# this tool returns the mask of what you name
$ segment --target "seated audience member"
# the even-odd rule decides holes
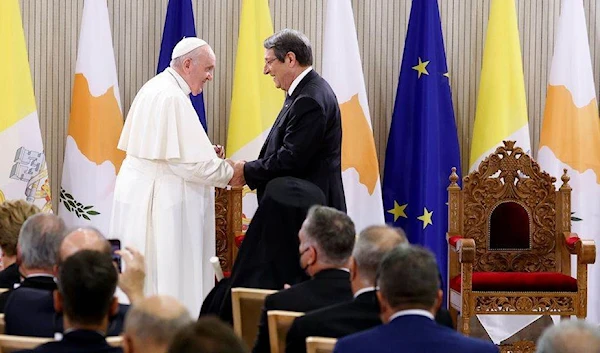
[[[59,217],[52,214],[39,213],[28,218],[21,228],[17,248],[17,262],[20,266],[20,271],[24,279],[17,288],[0,294],[0,311],[4,312],[6,306],[10,305],[11,301],[19,299],[31,304],[30,309],[36,310],[40,299],[51,299],[52,291],[57,288],[54,281],[53,270],[57,261],[60,244],[65,236],[65,224]]]
[[[248,351],[245,345],[240,338],[236,336],[231,328],[214,316],[208,316],[199,319],[198,321],[187,325],[176,334],[169,347],[168,353],[245,353]]]
[[[57,288],[53,281],[45,291],[39,291],[35,301],[33,295],[14,298],[8,302],[5,308],[5,319],[6,325],[5,330],[7,334],[25,336],[52,337],[63,332],[62,314],[55,312],[51,292]],[[79,228],[68,233],[60,245],[58,255],[58,265],[62,264],[68,257],[81,250],[95,250],[111,256],[111,246],[98,230],[91,228]],[[145,275],[144,268],[145,268],[143,255],[132,249],[122,252],[122,261],[126,264],[126,269],[119,277],[119,285],[129,297],[132,303],[143,298],[143,287]],[[128,305],[119,305],[119,309],[116,315],[110,317],[108,335],[120,335],[123,331],[123,326],[125,315],[129,307]],[[58,275],[58,266],[55,266],[54,275]]]
[[[73,353],[83,352],[90,353],[119,353],[123,350],[119,347],[112,347],[106,341],[105,337],[110,315],[116,313],[118,309],[118,301],[114,295],[118,279],[118,274],[114,266],[110,255],[91,250],[82,250],[71,256],[60,266],[58,278],[58,286],[59,290],[54,293],[54,304],[58,312],[64,312],[63,316],[65,331],[62,340],[47,343],[39,346],[29,352],[50,353],[64,352]]]
[[[175,298],[167,296],[153,296],[139,300],[128,312],[125,321],[125,328],[123,336],[123,349],[125,353],[166,353],[169,345],[177,332],[184,327],[192,322],[189,312],[185,306]]]
[[[375,284],[377,269],[384,255],[398,245],[407,242],[404,232],[400,229],[395,229],[388,226],[371,226],[361,232],[356,241],[350,262],[350,278],[352,291],[355,295],[353,300],[316,310],[296,319],[287,334],[286,353],[306,353],[305,339],[310,336],[317,336],[337,338],[368,329],[381,324],[379,305],[376,297]]]
[[[402,351],[404,353],[497,353],[498,349],[493,343],[464,336],[453,330],[435,323],[434,314],[442,303],[443,293],[440,289],[438,266],[432,253],[421,247],[402,244],[389,252],[381,262],[377,275],[377,284],[379,288],[377,295],[380,305],[383,324],[369,330],[347,336],[338,340],[334,352],[338,353],[365,352],[377,352],[381,353]]]
[[[0,249],[2,253],[2,261],[3,269],[0,273],[0,288],[14,288],[14,285],[20,283],[20,276],[18,266],[16,262],[17,243],[20,229],[28,217],[40,212],[38,207],[23,200],[15,200],[13,201],[5,201],[0,204]]]
[[[231,288],[240,287],[271,289],[282,289],[285,284],[294,285],[309,278],[299,265],[298,241],[298,233],[310,206],[324,204],[326,198],[320,188],[309,182],[291,177],[280,177],[269,182],[262,200],[250,224],[235,260],[230,278],[222,279],[204,301],[200,315],[217,314],[223,321],[232,323],[232,313]]]
[[[305,271],[311,276],[311,280],[295,285],[290,288],[268,296],[265,300],[260,322],[258,335],[252,352],[261,353],[270,351],[267,317],[267,310],[285,310],[301,312],[307,312],[335,304],[344,302],[352,299],[352,292],[350,284],[350,277],[347,267],[355,243],[355,227],[348,215],[333,208],[322,206],[312,206],[298,234],[299,242],[300,264]]]
[[[536,353],[596,353],[600,352],[600,328],[597,326],[578,319],[561,321],[560,323],[549,327],[543,332],[536,345]]]

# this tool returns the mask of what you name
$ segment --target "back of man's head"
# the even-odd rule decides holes
[[[148,353],[165,352],[176,333],[182,328],[192,322],[192,318],[184,305],[175,298],[167,296],[154,296],[143,299],[130,308],[125,319],[124,338],[124,347],[126,353],[135,353],[144,352]]]
[[[347,214],[330,207],[316,205],[310,208],[302,228],[306,235],[308,242],[319,248],[318,257],[318,261],[331,266],[336,267],[345,266],[352,252],[354,245],[356,236],[354,223]]]
[[[73,327],[82,326],[101,325],[107,317],[119,308],[114,295],[118,279],[117,271],[114,266],[110,255],[92,250],[82,250],[66,258],[59,271],[58,284],[62,306],[65,316]]]
[[[65,224],[59,217],[52,214],[38,213],[28,218],[21,228],[18,243],[18,252],[20,264],[27,269],[41,269],[51,271],[57,262],[60,245],[65,235]]]
[[[379,265],[386,254],[397,246],[407,241],[404,231],[400,228],[394,228],[384,225],[379,226],[372,226],[368,227],[361,232],[357,238],[352,254],[358,274],[364,285],[374,286]]]
[[[586,322],[583,320],[568,320],[561,322],[546,329],[537,342],[537,353],[596,353],[600,352],[600,327]]]
[[[215,317],[201,317],[198,321],[188,325],[178,332],[168,349],[168,353],[244,353],[248,351],[244,343],[234,333],[230,327]]]
[[[434,255],[423,247],[403,244],[391,250],[386,254],[379,267],[377,274],[380,297],[388,304],[390,311],[396,311],[406,309],[417,309],[432,310],[440,294],[439,285],[439,274],[437,264]]]
[[[111,248],[110,244],[100,231],[92,227],[76,228],[68,232],[61,244],[60,249],[60,262],[65,261],[68,257],[81,250],[94,250],[111,255]]]

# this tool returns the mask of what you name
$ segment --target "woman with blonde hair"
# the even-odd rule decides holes
[[[19,234],[22,224],[31,216],[41,211],[38,207],[23,200],[13,200],[0,203],[0,249],[2,253],[1,259],[4,270],[0,271],[0,288],[13,288],[15,284],[20,283],[20,276],[18,266],[16,262],[17,246]]]

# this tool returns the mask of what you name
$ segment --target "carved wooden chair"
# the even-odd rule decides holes
[[[457,185],[458,178],[453,167],[448,190],[449,229],[447,235],[449,247],[449,279],[448,300],[451,314],[456,322],[459,311],[462,317],[456,326],[463,334],[470,335],[469,322],[474,315],[489,314],[502,314],[559,315],[565,318],[575,314],[578,318],[585,318],[587,311],[587,265],[595,262],[595,242],[581,239],[571,231],[571,189],[566,169],[562,178],[562,186],[557,191],[553,183],[557,180],[541,170],[537,163],[512,141],[505,141],[503,146],[499,147],[480,164],[479,168],[463,178],[463,190]],[[577,278],[571,277],[570,254],[577,255]]]
[[[216,253],[219,260],[225,277],[229,276],[237,253],[240,241],[243,237],[242,232],[242,188],[235,187],[230,189],[225,189],[215,188],[215,218],[216,240]]]

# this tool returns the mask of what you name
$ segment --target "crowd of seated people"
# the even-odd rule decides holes
[[[250,226],[245,252],[237,258],[234,267],[235,281],[226,280],[216,292],[222,298],[208,297],[213,310],[205,310],[197,321],[192,319],[186,308],[175,298],[160,295],[144,297],[145,259],[137,250],[128,248],[120,253],[126,269],[120,274],[112,260],[110,244],[101,232],[93,228],[67,229],[59,216],[40,213],[36,207],[21,201],[0,203],[0,231],[0,241],[6,273],[0,272],[0,284],[9,290],[0,294],[0,310],[5,316],[5,333],[10,335],[54,338],[58,340],[38,346],[33,352],[118,352],[135,353],[240,352],[270,352],[267,312],[271,310],[285,310],[305,313],[295,319],[287,335],[285,351],[289,353],[306,352],[306,338],[312,336],[337,338],[334,352],[499,352],[498,347],[489,341],[466,337],[456,331],[447,311],[441,307],[443,297],[438,266],[432,253],[422,247],[410,245],[403,230],[383,225],[374,225],[357,234],[349,215],[322,205],[322,195],[314,193],[310,186],[291,180],[277,180],[271,191],[277,190],[257,213]],[[265,298],[254,347],[248,347],[231,329],[231,307],[224,310],[223,299],[230,302],[232,283],[244,283],[255,288],[279,289]],[[536,345],[539,353],[564,352],[600,352],[600,330],[583,320],[569,320],[547,329]],[[129,298],[130,305],[119,304],[115,293],[118,287]],[[293,259],[280,268],[274,268],[282,255]],[[122,336],[122,342],[115,346],[105,340],[111,336]],[[249,268],[262,275],[247,277],[242,275]],[[281,216],[274,221],[264,207]],[[285,249],[278,253],[274,243]],[[285,215],[290,216],[290,223],[285,223]],[[260,253],[260,260],[251,254]]]

